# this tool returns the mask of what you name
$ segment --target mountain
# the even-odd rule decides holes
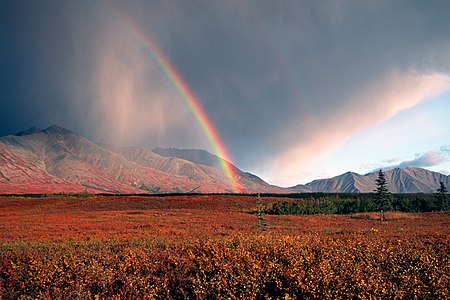
[[[232,189],[230,182],[221,169],[216,167],[212,161],[209,165],[201,164],[184,158],[163,156],[149,150],[135,147],[119,148],[95,143],[67,129],[55,126],[42,130],[33,127],[14,136],[0,137],[0,193],[26,193],[77,192],[87,190],[92,192],[132,193],[155,192],[226,192]],[[242,171],[233,166],[237,170],[235,179],[241,192],[279,192],[284,190],[270,185],[254,175]],[[204,151],[203,155],[210,158],[218,158]]]
[[[389,191],[393,193],[434,193],[439,186],[440,181],[444,182],[447,187],[450,183],[450,176],[420,168],[406,167],[408,168],[397,168],[384,172],[385,173]],[[361,175],[350,172],[328,179],[315,180],[307,184],[294,186],[291,189],[301,192],[320,192],[359,193],[372,192],[376,189],[376,185],[375,181],[378,176],[378,171],[364,175]]]

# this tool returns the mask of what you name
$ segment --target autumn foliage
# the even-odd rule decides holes
[[[268,216],[271,231],[259,231],[254,197],[212,196],[193,196],[189,197],[138,197],[134,198],[102,197],[77,199],[68,197],[42,199],[0,198],[0,296],[4,299],[28,298],[33,299],[303,299],[349,299],[353,298],[418,299],[448,299],[450,286],[450,216],[445,213],[406,214],[393,212],[387,214],[388,222],[378,222],[376,213],[346,215]],[[274,198],[262,198],[266,205],[282,200]]]

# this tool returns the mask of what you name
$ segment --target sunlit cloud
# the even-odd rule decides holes
[[[318,159],[325,153],[338,146],[360,131],[390,119],[398,113],[447,90],[450,89],[450,79],[447,75],[439,73],[421,74],[414,72],[403,73],[397,72],[391,72],[379,81],[360,89],[347,101],[339,100],[346,104],[338,111],[332,112],[328,117],[316,122],[312,127],[310,121],[308,134],[303,136],[295,145],[283,152],[274,160],[272,174],[274,178],[283,178],[275,181],[275,183],[283,185],[292,185],[303,179],[299,176],[302,170]],[[301,132],[303,124],[300,119],[296,127]]]

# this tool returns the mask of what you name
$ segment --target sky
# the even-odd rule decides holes
[[[45,128],[55,124],[72,130],[95,141],[127,146],[193,148],[214,152],[214,146],[196,116],[183,99],[183,94],[162,66],[157,53],[162,54],[201,107],[233,163],[240,168],[255,174],[272,184],[291,186],[352,171],[363,174],[382,168],[421,167],[450,174],[450,1],[320,1],[170,0],[162,1],[140,0],[119,1],[115,0],[44,1],[0,0],[0,136],[14,134],[34,126]]]

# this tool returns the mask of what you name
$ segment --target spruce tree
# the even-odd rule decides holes
[[[448,191],[444,183],[445,182],[440,181],[440,187],[435,191],[437,192],[436,197],[438,203],[442,209],[443,210],[445,211],[449,209],[448,200]]]
[[[387,183],[385,175],[382,170],[381,168],[378,173],[378,177],[375,181],[377,186],[376,190],[374,190],[376,193],[376,199],[378,207],[380,211],[380,218],[381,222],[386,220],[385,215],[385,211],[389,210],[391,207],[391,196],[388,190]]]

